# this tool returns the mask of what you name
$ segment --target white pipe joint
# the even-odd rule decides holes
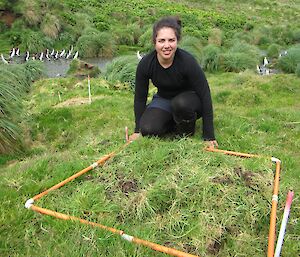
[[[282,163],[280,162],[282,161],[277,158],[273,157],[271,158],[272,162],[277,163],[277,162]]]
[[[272,201],[276,201],[278,204],[278,195],[272,195]]]
[[[29,209],[33,204],[34,202],[35,201],[31,198],[27,200],[25,204],[25,208]]]
[[[95,161],[91,166],[93,169],[97,167],[98,165],[97,161],[96,163]]]
[[[128,242],[132,242],[133,238],[134,237],[126,234],[122,234],[121,237],[125,240],[130,241]]]

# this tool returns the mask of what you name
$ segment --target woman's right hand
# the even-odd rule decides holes
[[[133,134],[129,136],[128,140],[132,142],[133,141],[134,141],[140,137],[142,135],[139,133],[133,133]]]

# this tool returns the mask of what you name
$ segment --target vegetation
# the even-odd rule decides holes
[[[41,79],[43,66],[38,62],[15,65],[1,65],[0,90],[0,166],[2,178],[0,184],[1,207],[0,216],[0,256],[7,256],[55,256],[167,256],[149,249],[130,244],[107,232],[72,222],[62,221],[26,210],[23,206],[28,199],[86,167],[101,157],[119,148],[124,142],[124,127],[128,125],[130,133],[134,128],[132,89],[134,85],[135,70],[138,63],[135,52],[148,53],[153,47],[151,42],[152,24],[157,18],[167,15],[179,15],[183,22],[183,38],[179,45],[193,54],[206,72],[211,89],[214,106],[216,135],[221,149],[278,157],[282,162],[277,228],[277,233],[282,218],[286,193],[290,189],[296,191],[281,256],[299,256],[299,189],[300,160],[298,150],[300,143],[299,114],[300,80],[299,19],[300,7],[298,3],[289,1],[255,1],[251,4],[246,1],[207,1],[183,0],[149,1],[50,0],[0,0],[0,52],[7,60],[9,49],[13,46],[21,47],[21,51],[40,52],[46,48],[69,49],[72,44],[81,57],[115,57],[104,73],[79,60],[73,60],[67,78]],[[131,235],[200,256],[266,256],[274,167],[268,158],[243,159],[204,151],[201,136],[201,121],[197,121],[196,135],[188,138],[141,138],[120,152],[103,166],[88,173],[38,201],[37,205],[120,229]],[[278,70],[276,75],[262,76],[255,74],[256,65],[266,56],[271,60],[270,68]],[[86,74],[91,76],[92,101],[89,105]],[[156,90],[151,87],[149,100]]]
[[[274,166],[269,159],[243,159],[205,152],[201,140],[201,122],[198,122],[195,137],[180,139],[144,138],[130,145],[105,165],[83,176],[38,201],[37,205],[73,215],[121,229],[129,234],[200,256],[221,256],[236,255],[265,256],[266,252]],[[26,200],[89,165],[102,156],[115,150],[124,143],[124,127],[128,125],[129,131],[133,131],[134,122],[132,108],[133,100],[131,91],[114,89],[103,78],[91,79],[92,104],[82,104],[82,100],[88,97],[86,80],[60,78],[39,80],[34,84],[26,105],[27,143],[32,146],[25,156],[15,157],[8,162],[4,159],[2,169],[1,192],[3,205],[1,209],[1,255],[19,256],[25,252],[29,256],[39,256],[41,251],[46,255],[61,255],[150,256],[154,254],[152,250],[127,243],[107,232],[97,229],[40,215],[24,209],[23,205]],[[208,75],[214,102],[216,130],[220,148],[277,157],[282,160],[282,167],[277,229],[283,213],[285,195],[288,189],[294,189],[296,194],[299,187],[299,158],[296,150],[299,143],[299,115],[297,104],[300,93],[299,80],[293,75],[277,75],[260,77],[248,71],[239,74],[231,73]],[[296,256],[298,252],[299,216],[299,198],[295,196],[281,256]]]
[[[99,68],[98,67],[76,59],[70,63],[70,67],[66,74],[69,76],[74,76],[80,78],[85,78],[89,75],[91,77],[97,77],[101,72]]]
[[[19,124],[22,118],[23,114],[22,104],[24,99],[27,95],[31,83],[42,75],[42,70],[39,64],[34,62],[30,62],[23,65],[9,65],[1,64],[0,66],[2,75],[0,78],[0,89],[1,93],[0,104],[0,154],[7,153],[20,149],[23,145],[23,138],[22,131]]]

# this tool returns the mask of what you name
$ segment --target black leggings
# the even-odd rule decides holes
[[[161,136],[169,132],[175,132],[180,135],[189,135],[194,133],[195,129],[195,123],[197,118],[201,117],[202,112],[200,99],[194,91],[187,91],[178,95],[171,100],[171,107],[172,113],[159,108],[150,107],[146,109],[141,118],[140,123],[140,129],[143,136]]]

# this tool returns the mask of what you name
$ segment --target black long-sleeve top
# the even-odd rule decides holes
[[[202,104],[203,134],[202,136],[204,140],[214,140],[213,111],[210,91],[208,83],[204,73],[194,57],[183,49],[177,48],[172,65],[167,68],[161,66],[157,58],[157,54],[155,50],[144,57],[139,63],[136,71],[135,90],[134,104],[135,122],[136,125],[135,132],[139,132],[139,122],[142,115],[145,110],[149,87],[149,80],[151,80],[153,84],[158,90],[158,95],[167,99],[171,99],[182,92],[192,90],[196,92],[200,99]]]

